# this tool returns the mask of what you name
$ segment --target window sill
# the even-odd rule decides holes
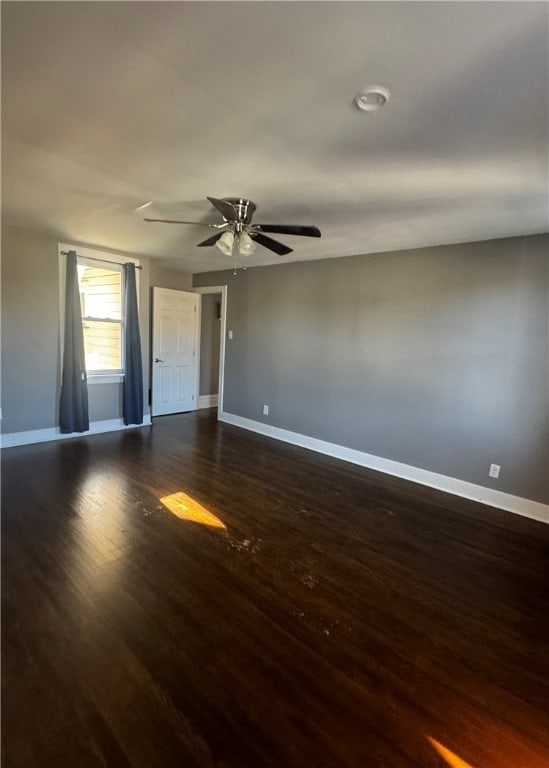
[[[121,383],[124,378],[124,374],[120,373],[115,374],[88,374],[87,381],[88,385],[95,384],[102,384]]]

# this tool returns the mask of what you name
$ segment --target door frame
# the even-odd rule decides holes
[[[228,292],[226,285],[196,287],[191,290],[199,294],[221,294],[220,352],[219,367],[218,398],[217,419],[220,420],[223,414],[224,379],[225,357],[226,331],[227,299]],[[201,339],[200,337],[202,304],[200,300],[199,305],[197,323],[199,336],[198,343],[197,367],[199,379],[200,373],[200,347]],[[197,392],[199,393],[199,382]]]

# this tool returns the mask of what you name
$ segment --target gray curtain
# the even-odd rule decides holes
[[[67,255],[65,298],[65,317],[63,366],[60,402],[60,429],[61,433],[84,432],[89,430],[87,377],[86,371],[82,320],[77,267],[76,251],[70,251]]]
[[[123,419],[125,425],[143,423],[143,375],[140,334],[137,301],[135,267],[134,263],[125,263],[124,267],[125,283],[125,315],[124,338],[124,369],[125,373],[123,385]]]

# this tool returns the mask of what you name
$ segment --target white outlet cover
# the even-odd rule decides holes
[[[496,479],[499,478],[500,470],[501,469],[500,465],[495,464],[491,463],[489,471],[489,476]]]
[[[228,332],[228,339],[231,340],[233,339],[233,332],[234,331],[230,330]]]
[[[269,415],[269,407],[268,405],[264,405],[263,408],[263,415]]]

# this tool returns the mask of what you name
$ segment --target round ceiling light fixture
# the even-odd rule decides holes
[[[388,89],[382,86],[376,85],[374,86],[370,86],[360,93],[355,96],[354,101],[357,108],[363,111],[374,111],[384,106],[389,99],[391,95]]]

